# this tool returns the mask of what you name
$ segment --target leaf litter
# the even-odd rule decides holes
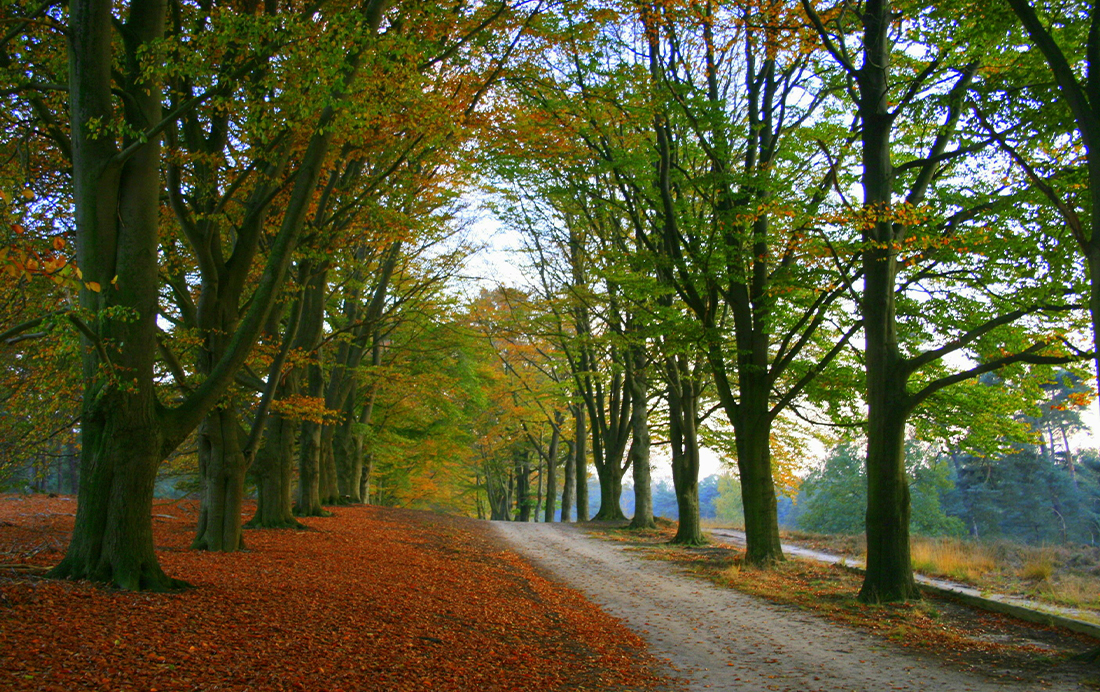
[[[246,551],[228,554],[188,550],[196,526],[197,502],[157,500],[153,512],[158,557],[167,574],[187,580],[196,588],[169,594],[130,593],[102,588],[89,583],[44,579],[39,571],[59,561],[72,528],[75,503],[71,498],[4,496],[0,498],[0,688],[20,690],[140,690],[145,692],[179,690],[660,690],[675,688],[637,636],[570,588],[548,581],[491,535],[483,522],[425,512],[361,506],[338,508],[334,517],[302,519],[313,531],[253,530],[245,532]]]

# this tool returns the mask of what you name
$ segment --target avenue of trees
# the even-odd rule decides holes
[[[66,2],[3,0],[0,172],[1,481],[78,494],[76,531],[55,575],[155,591],[180,585],[157,565],[150,516],[153,493],[184,489],[202,498],[194,549],[239,551],[250,527],[289,528],[336,505],[362,502],[438,509],[503,520],[624,520],[624,488],[632,527],[647,528],[668,511],[662,466],[670,473],[679,544],[703,544],[702,514],[744,519],[748,562],[765,568],[781,560],[780,515],[798,494],[812,437],[835,446],[828,461],[804,480],[797,520],[811,527],[868,533],[864,602],[917,599],[909,551],[909,531],[1093,542],[1100,536],[1096,458],[1070,446],[1100,375],[1100,243],[1091,232],[1100,204],[1100,159],[1091,153],[1099,131],[1100,11],[1090,2],[822,0],[504,0],[500,2],[77,0]],[[526,284],[512,287],[469,276],[477,245],[469,199],[487,199],[499,224],[519,240]],[[699,482],[704,449],[728,458],[735,473]],[[256,515],[242,525],[245,494],[255,493]],[[830,508],[830,489],[861,501]]]

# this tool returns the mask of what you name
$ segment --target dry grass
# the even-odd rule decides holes
[[[1049,589],[1048,598],[1060,604],[1093,609],[1100,608],[1100,590],[1097,579],[1069,574],[1044,582],[1042,586]]]
[[[1039,582],[1048,580],[1054,575],[1054,561],[1052,556],[1045,552],[1029,556],[1018,572],[1018,576],[1022,579]]]
[[[1100,609],[1100,548],[1092,546],[1030,546],[1003,540],[980,541],[940,538],[913,537],[911,551],[914,568],[918,573],[965,583],[984,591],[1025,596],[1054,604],[1085,609]],[[812,534],[800,532],[784,532],[784,540],[838,555],[865,558],[865,544],[862,536]]]
[[[924,574],[942,576],[975,585],[985,575],[996,571],[998,567],[996,556],[987,548],[980,544],[952,539],[939,539],[917,538],[912,541],[911,554],[914,570]]]

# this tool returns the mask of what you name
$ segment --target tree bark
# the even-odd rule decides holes
[[[677,531],[671,543],[686,545],[701,545],[708,542],[702,532],[699,508],[698,476],[700,463],[697,424],[698,386],[691,378],[688,367],[683,356],[668,357],[669,384],[668,391],[673,479],[679,514]]]
[[[630,524],[630,528],[641,529],[653,528],[656,526],[653,515],[652,500],[650,456],[650,438],[648,424],[648,398],[647,383],[642,372],[645,366],[645,354],[636,352],[633,355],[633,367],[630,372],[629,385],[632,400],[632,439],[629,452],[633,471],[635,511]]]
[[[530,491],[530,477],[529,450],[516,451],[515,462],[516,498],[518,509],[518,522],[530,522],[532,514],[532,502]]]
[[[863,17],[864,43],[863,64],[856,74],[859,87],[858,109],[862,123],[862,149],[864,210],[874,221],[864,232],[862,313],[865,335],[866,386],[868,410],[867,439],[868,506],[867,511],[867,570],[859,598],[865,602],[882,602],[921,598],[912,575],[909,529],[910,500],[904,460],[905,423],[909,410],[906,391],[907,373],[898,347],[895,299],[897,263],[894,228],[889,212],[892,202],[894,177],[890,137],[893,119],[888,107],[891,8],[889,0],[868,0]]]
[[[304,367],[307,381],[304,394],[317,399],[323,396],[324,384],[318,352],[324,321],[324,309],[327,287],[327,265],[314,272],[308,264],[302,270],[303,277],[307,277],[302,298],[303,302],[302,322],[297,342],[298,347],[312,354],[315,361]],[[322,447],[321,423],[313,420],[303,420],[301,426],[299,449],[299,475],[295,511],[297,516],[328,516],[321,503],[321,465]]]
[[[257,511],[247,526],[251,528],[301,528],[302,524],[293,517],[294,442],[299,426],[277,413],[272,415],[266,427],[264,443],[257,453],[253,468],[253,475],[257,484]]]
[[[199,428],[199,464],[203,490],[197,532],[191,547],[197,549],[232,552],[243,548],[241,509],[243,499],[246,464],[242,448],[242,432],[236,407],[218,407],[209,413]]]
[[[158,564],[153,547],[151,511],[156,472],[168,442],[153,385],[158,279],[157,269],[160,178],[160,136],[153,136],[142,142],[125,136],[122,144],[134,153],[122,158],[114,135],[91,133],[89,122],[115,122],[112,70],[115,63],[112,3],[101,0],[76,0],[70,4],[69,44],[70,100],[78,262],[86,281],[99,283],[99,291],[81,290],[81,305],[96,318],[90,326],[74,318],[85,339],[81,466],[77,514],[72,538],[62,562],[50,572],[51,576],[107,582],[128,590],[166,590],[183,584],[166,576]],[[127,35],[118,69],[125,70],[125,123],[138,132],[161,120],[160,85],[146,80],[141,72],[138,54],[164,35],[165,3],[154,0],[131,2],[126,16],[119,19]],[[102,310],[115,307],[115,315]]]
[[[587,435],[587,429],[585,411],[584,406],[576,405],[573,409],[575,428],[574,449],[574,461],[576,504],[576,522],[588,522],[589,516],[587,453],[586,447]]]
[[[339,505],[345,503],[339,491],[334,448],[335,427],[330,423],[326,423],[321,426],[319,467],[320,475],[319,491],[322,505]]]
[[[567,523],[573,519],[573,505],[576,493],[576,473],[575,468],[576,464],[575,447],[574,441],[570,440],[566,442],[568,446],[565,463],[563,470],[564,481],[561,497],[561,509],[560,520]]]
[[[564,421],[564,416],[561,411],[556,411],[554,422],[552,426],[551,440],[548,447],[546,457],[547,470],[546,481],[546,503],[543,520],[547,523],[553,522],[555,517],[555,499],[557,495],[557,459],[559,452],[561,433],[561,426]]]

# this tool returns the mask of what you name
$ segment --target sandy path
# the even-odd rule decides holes
[[[581,591],[608,612],[620,618],[647,640],[655,657],[667,660],[687,681],[690,690],[787,690],[803,692],[854,690],[874,692],[889,690],[927,690],[964,691],[1044,689],[1039,687],[990,680],[939,667],[884,642],[789,607],[776,605],[682,574],[669,562],[643,559],[617,543],[590,538],[573,525],[493,522],[493,527],[521,553],[565,583]]]

